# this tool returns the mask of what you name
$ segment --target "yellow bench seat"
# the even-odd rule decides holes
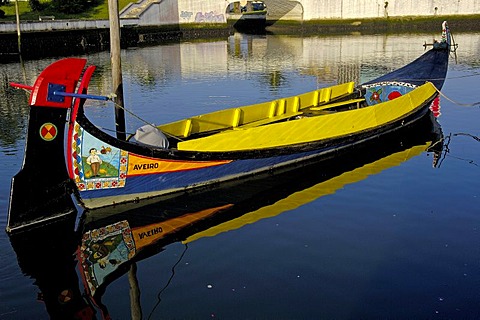
[[[294,113],[288,113],[268,118],[266,118],[248,123],[245,124],[238,127],[232,128],[235,130],[239,130],[246,129],[263,125],[283,120],[303,114],[303,112],[296,112]]]
[[[363,98],[358,98],[360,99],[355,99],[338,102],[336,103],[328,104],[316,107],[311,107],[310,110],[317,111],[333,108],[338,107],[344,105],[352,104],[357,103],[357,108],[359,108],[359,103],[365,101],[365,99]]]

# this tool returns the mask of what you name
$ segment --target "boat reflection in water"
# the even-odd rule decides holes
[[[71,216],[60,222],[11,236],[11,242],[18,256],[18,262],[23,272],[33,278],[41,293],[38,298],[45,302],[46,309],[51,318],[65,319],[74,318],[90,319],[109,318],[107,306],[102,304],[102,297],[108,285],[131,270],[136,262],[160,253],[166,245],[179,241],[190,242],[202,237],[211,236],[249,224],[265,218],[272,217],[332,193],[346,185],[357,182],[388,168],[399,165],[407,160],[424,152],[433,152],[434,165],[442,151],[443,134],[435,118],[430,114],[412,127],[403,129],[368,145],[359,145],[355,150],[284,172],[277,172],[254,177],[248,180],[236,181],[170,198],[156,199],[155,202],[117,206],[104,211],[98,210],[84,213],[75,231],[76,216]],[[136,313],[141,318],[141,308],[138,303]]]

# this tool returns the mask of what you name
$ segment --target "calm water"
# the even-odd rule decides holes
[[[445,147],[438,165],[433,168],[433,154],[414,147],[426,143],[423,136],[387,141],[361,153],[309,168],[289,176],[271,177],[224,189],[155,204],[125,217],[140,225],[224,205],[229,208],[181,230],[179,234],[161,240],[139,257],[137,275],[143,317],[153,319],[337,319],[382,318],[411,319],[480,318],[480,108],[458,105],[480,101],[480,33],[453,33],[459,46],[457,65],[451,58],[447,80],[442,91],[440,124]],[[143,124],[141,118],[157,124],[230,106],[253,103],[296,94],[343,81],[366,81],[407,63],[423,53],[422,44],[438,34],[313,37],[249,36],[236,34],[223,41],[175,44],[122,51],[126,106],[140,118],[127,116],[127,129],[131,131]],[[0,319],[48,319],[45,303],[38,301],[67,283],[83,292],[81,272],[75,271],[74,251],[80,240],[68,223],[63,229],[53,228],[24,238],[29,245],[14,245],[4,231],[0,232]],[[32,83],[40,71],[53,60],[26,61],[24,70],[17,64],[0,65],[0,229],[5,230],[10,181],[22,164],[26,113],[26,95],[7,86],[8,81]],[[130,319],[129,278],[124,270],[107,287],[100,300],[114,319]],[[89,92],[108,95],[110,87],[109,53],[87,56],[89,63],[99,66]],[[93,102],[87,112],[97,125],[114,129],[112,105]],[[115,218],[88,217],[85,225],[74,217],[69,223],[80,225],[82,232],[104,226]]]

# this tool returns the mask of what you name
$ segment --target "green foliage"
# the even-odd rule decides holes
[[[34,0],[30,0],[26,1],[18,1],[20,20],[38,20],[39,15],[54,16],[56,20],[63,19],[77,19],[100,20],[108,20],[108,4],[107,0]],[[0,21],[15,21],[15,3],[11,2],[6,4],[4,3],[11,0],[0,0],[0,10],[4,11],[6,15],[2,18],[0,15]],[[120,10],[130,3],[132,0],[119,0],[119,6]],[[37,3],[32,6],[31,1],[36,1]],[[69,8],[70,5],[74,8]]]
[[[13,3],[9,3],[5,4],[5,3],[0,5],[0,9],[5,12],[5,16],[4,19],[7,20],[15,20],[15,4]],[[29,11],[31,10],[27,2],[22,1],[18,3],[20,13],[27,10]],[[0,21],[4,21],[3,19]]]
[[[94,7],[98,5],[98,1],[80,0],[53,0],[52,3],[53,8],[63,13],[68,14],[74,14],[83,13],[87,11],[89,9]]]
[[[32,11],[41,11],[43,9],[43,5],[41,4],[39,0],[29,0],[29,4]]]
[[[80,0],[53,0],[52,3],[53,8],[63,13],[72,14],[79,13],[85,11],[85,5],[84,1]]]

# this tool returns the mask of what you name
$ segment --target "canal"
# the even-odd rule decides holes
[[[107,314],[113,319],[129,319],[133,313],[147,319],[389,319],[480,318],[480,108],[473,103],[480,101],[480,33],[452,31],[459,46],[456,55],[452,54],[435,121],[435,140],[422,127],[408,136],[396,137],[342,158],[317,163],[292,173],[273,175],[159,202],[118,214],[112,210],[89,215],[80,213],[63,223],[10,239],[4,231],[0,231],[0,319],[43,319],[58,314],[76,303],[76,310],[94,310],[98,319]],[[133,132],[146,122],[158,124],[201,113],[290,96],[345,81],[365,82],[408,63],[425,52],[424,43],[440,37],[440,25],[438,33],[316,36],[247,35],[236,33],[221,40],[185,42],[122,50],[125,102],[127,112],[127,132]],[[26,93],[9,87],[8,82],[32,83],[41,70],[56,59],[42,59],[0,65],[0,229],[5,231],[11,178],[21,168],[28,110]],[[95,280],[101,289],[94,291],[88,283],[88,264],[82,262],[82,245],[113,227],[124,232],[136,228],[141,231],[144,250],[136,256],[133,264],[123,262],[120,248],[107,252],[116,238],[103,239],[102,248],[90,253],[100,267]],[[103,95],[111,94],[110,58],[107,51],[83,56],[96,67],[89,93]],[[109,103],[91,101],[85,110],[96,125],[107,130],[115,128],[113,106]],[[98,306],[71,297],[77,293],[96,294]],[[150,243],[145,240],[161,232],[167,235]],[[132,286],[140,296],[130,296]],[[426,148],[432,141],[437,148]]]

